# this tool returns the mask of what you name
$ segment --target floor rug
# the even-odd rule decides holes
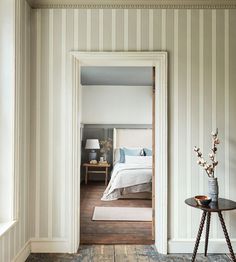
[[[127,207],[95,207],[94,210],[92,220],[107,221],[152,221],[152,208],[147,208]]]

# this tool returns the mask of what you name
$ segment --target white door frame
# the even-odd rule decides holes
[[[155,197],[155,244],[158,251],[163,254],[167,254],[167,225],[168,221],[167,217],[168,203],[167,195],[168,185],[168,169],[168,156],[167,137],[168,137],[167,122],[167,52],[80,52],[75,51],[71,52],[73,64],[72,103],[72,173],[69,180],[70,188],[70,252],[75,253],[79,246],[80,230],[80,209],[79,205],[80,201],[80,156],[81,152],[80,147],[81,136],[80,132],[81,114],[81,95],[80,70],[81,66],[148,66],[155,67],[155,85],[156,89],[155,96],[155,110],[156,114],[155,143]]]

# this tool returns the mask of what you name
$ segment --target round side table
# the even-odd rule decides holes
[[[207,206],[199,206],[194,199],[195,198],[190,198],[185,200],[185,203],[190,206],[194,208],[196,208],[202,210],[203,212],[198,232],[192,257],[192,262],[195,261],[196,256],[199,244],[207,215],[206,229],[205,244],[205,256],[207,256],[208,244],[210,226],[211,214],[213,212],[219,213],[218,214],[225,237],[230,253],[230,254],[232,261],[236,262],[236,260],[232,247],[228,233],[225,224],[221,211],[228,211],[235,210],[236,208],[236,202],[227,199],[219,198],[218,202],[212,202]]]

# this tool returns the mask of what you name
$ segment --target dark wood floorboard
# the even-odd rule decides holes
[[[26,262],[66,262],[70,261],[75,262],[161,262],[159,261],[168,262],[191,262],[191,254],[178,254],[162,255],[157,253],[155,247],[151,245],[89,245],[91,246],[84,245],[86,246],[81,246],[77,254],[31,254]],[[202,254],[198,254],[196,258],[196,262],[226,262],[230,261],[227,255],[221,254],[210,254],[207,258]]]
[[[90,182],[86,185],[81,183],[81,214],[80,221],[81,225],[80,230],[80,238],[81,244],[144,244],[148,245],[153,243],[152,236],[152,222],[143,222],[99,221],[92,221],[92,217],[94,208],[96,206],[123,207],[151,207],[151,200],[144,200],[138,199],[126,200],[104,201],[100,200],[105,189],[105,186],[103,182]]]

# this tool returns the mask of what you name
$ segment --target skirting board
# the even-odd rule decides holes
[[[70,249],[70,246],[68,241],[66,240],[41,240],[31,239],[31,253],[69,253]]]
[[[28,257],[30,254],[31,250],[30,241],[27,241],[23,247],[15,257],[13,260],[13,262],[25,262]]]
[[[179,240],[169,240],[168,243],[168,253],[192,253],[194,248],[195,243],[195,239],[185,240],[186,239],[183,239]],[[208,253],[229,253],[229,252],[225,239],[209,239],[208,249]],[[204,253],[204,244],[205,246],[204,236],[202,236],[202,239],[199,245],[198,253]],[[234,251],[236,252],[236,239],[231,239],[231,243]]]

